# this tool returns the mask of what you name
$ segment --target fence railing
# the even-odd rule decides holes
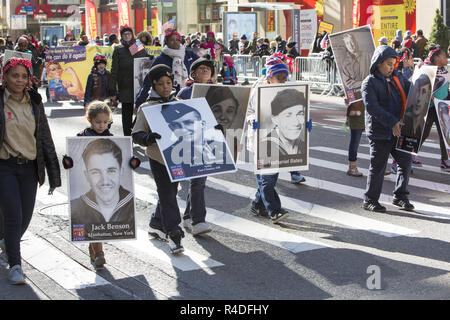
[[[318,91],[322,94],[333,95],[343,95],[342,83],[334,60],[325,59],[321,56],[317,55],[312,57],[297,57],[293,63],[293,71],[291,75],[291,80],[311,83],[311,91]],[[239,83],[247,82],[254,82],[262,76],[262,71],[265,66],[268,56],[259,57],[248,55],[234,55],[233,58]]]

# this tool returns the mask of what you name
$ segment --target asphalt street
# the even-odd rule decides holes
[[[281,173],[277,188],[283,205],[291,215],[279,224],[250,215],[250,202],[257,188],[251,164],[241,163],[238,172],[208,178],[206,191],[207,219],[214,229],[207,235],[195,237],[188,231],[183,241],[186,252],[179,256],[171,256],[167,244],[149,238],[147,234],[149,218],[156,205],[156,188],[143,149],[135,145],[134,152],[143,162],[134,175],[138,240],[104,243],[106,262],[105,269],[97,272],[90,263],[87,244],[72,243],[69,239],[69,227],[66,172],[62,169],[63,186],[52,196],[47,196],[48,184],[39,189],[33,220],[22,241],[23,264],[27,286],[12,286],[8,284],[5,257],[0,257],[0,299],[51,300],[142,300],[187,300],[234,299],[239,300],[366,299],[450,299],[450,199],[450,174],[441,172],[438,140],[435,129],[419,155],[424,167],[414,169],[410,182],[410,200],[417,207],[414,212],[400,211],[390,203],[396,176],[386,176],[381,199],[388,209],[388,213],[371,213],[361,208],[369,160],[368,141],[364,134],[359,149],[359,167],[365,177],[359,178],[346,175],[349,134],[342,127],[345,117],[343,98],[312,94],[310,116],[314,120],[310,137],[310,168],[303,172],[307,182],[299,185],[290,184],[290,173]],[[88,126],[81,104],[67,102],[60,104],[46,104],[46,111],[59,158],[66,154],[66,139]],[[184,210],[187,184],[182,182],[179,193],[179,207]],[[115,114],[112,133],[122,135],[120,114]]]

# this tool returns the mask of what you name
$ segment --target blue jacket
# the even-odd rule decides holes
[[[137,108],[143,103],[147,100],[149,92],[152,82],[150,78],[150,73],[148,73],[144,79],[143,85],[139,93],[135,103],[135,107]],[[164,64],[172,68],[173,59],[169,56],[163,53],[162,53],[152,62],[152,67],[160,64]],[[187,48],[184,61],[186,68],[189,74],[192,63],[199,58],[197,54]],[[174,88],[177,92],[181,89],[179,88]]]
[[[377,66],[386,59],[391,57],[398,58],[397,54],[394,49],[386,45],[377,47],[372,57],[370,69],[370,74],[364,80],[361,87],[363,101],[366,108],[366,122],[367,138],[374,140],[390,140],[392,137],[392,128],[400,119],[401,101],[399,92],[391,84],[390,91],[388,88],[389,84],[385,77],[378,71]],[[393,75],[397,76],[403,88],[405,94],[407,97],[410,87],[410,82],[400,73],[394,70]]]

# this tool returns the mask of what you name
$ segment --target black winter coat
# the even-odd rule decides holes
[[[45,171],[46,169],[49,179],[49,184],[51,188],[61,187],[60,167],[51,134],[41,97],[37,91],[31,89],[29,93],[35,119],[36,127],[35,134],[37,149],[37,171],[39,186],[43,185],[45,181]],[[4,91],[5,92],[3,88],[0,88],[0,148],[3,144],[5,135]]]
[[[134,59],[136,58],[147,57],[154,58],[147,53],[145,49],[140,51],[133,56],[132,56],[128,45],[122,43],[114,48],[112,59],[111,76],[109,80],[109,89],[114,91],[118,89],[119,99],[121,103],[134,103]]]

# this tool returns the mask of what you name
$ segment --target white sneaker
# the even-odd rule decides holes
[[[4,238],[3,240],[2,238],[0,241],[0,249],[2,253],[6,253],[5,242]]]
[[[149,227],[148,234],[152,236],[154,239],[162,241],[167,241],[166,238],[166,236],[162,230],[154,228],[150,226]]]
[[[24,284],[25,284],[25,281],[22,269],[20,265],[14,265],[14,266],[10,268],[9,275],[8,277],[10,282],[15,285]]]
[[[212,230],[209,225],[205,222],[202,222],[195,225],[192,225],[192,233],[194,236],[202,234],[211,232]]]
[[[189,229],[192,228],[192,220],[190,219],[183,219],[183,226],[185,229]]]

